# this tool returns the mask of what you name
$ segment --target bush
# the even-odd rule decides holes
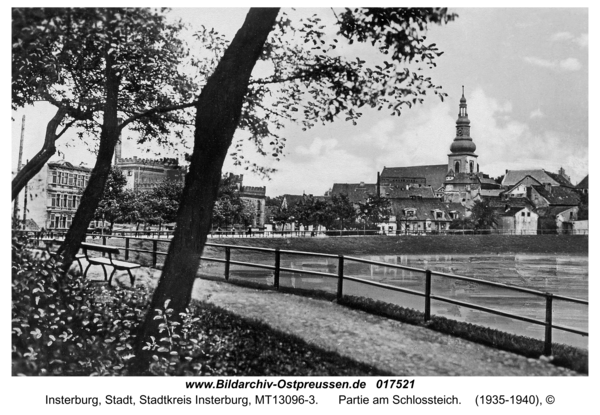
[[[128,361],[133,357],[131,341],[148,301],[148,293],[143,290],[110,290],[103,286],[96,286],[69,273],[65,274],[60,270],[60,263],[50,260],[34,259],[27,249],[22,249],[13,243],[12,274],[12,375],[114,375],[125,374]]]
[[[26,244],[13,243],[12,278],[12,375],[220,375],[224,376],[247,375],[317,375],[324,376],[391,375],[385,372],[313,346],[299,338],[273,330],[263,323],[244,319],[209,304],[197,303],[176,319],[167,300],[161,309],[154,310],[154,318],[160,320],[159,338],[151,338],[143,348],[149,351],[152,359],[148,368],[140,373],[134,364],[134,345],[135,335],[144,319],[150,296],[145,286],[132,289],[109,288],[71,274],[64,274],[54,260],[42,260],[33,258]]]

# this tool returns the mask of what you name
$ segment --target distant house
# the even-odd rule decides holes
[[[529,176],[537,181],[542,184],[549,184],[552,186],[559,186],[560,183],[547,174],[546,170],[540,169],[529,169],[527,170],[507,170],[505,174],[504,178],[501,184],[505,188],[511,188],[520,181],[527,176]]]
[[[478,194],[480,189],[490,190],[497,189],[500,187],[497,183],[482,173],[455,173],[451,170],[447,174],[444,184],[444,201],[455,203],[471,204],[474,197]]]
[[[415,199],[411,200],[393,200],[391,204],[393,214],[390,218],[389,224],[380,224],[380,228],[390,227],[400,233],[412,234],[417,233],[427,233],[438,232],[448,230],[451,222],[456,219],[461,219],[467,216],[465,207],[458,203],[452,203],[444,202],[438,199]]]
[[[365,203],[370,196],[377,195],[377,183],[366,183],[362,182],[360,183],[334,183],[330,193],[332,195],[339,195],[343,194],[347,195],[350,202],[356,205],[359,203]]]
[[[529,175],[524,176],[524,177],[511,187],[504,191],[503,195],[507,198],[520,198],[527,197],[528,189],[532,186],[538,186],[543,184],[540,181]]]
[[[581,230],[584,226],[587,230],[587,226],[582,224],[576,224],[578,221],[578,206],[548,206],[537,210],[540,215],[540,229],[542,233],[551,232],[565,233],[573,231],[576,227]]]
[[[589,175],[585,175],[587,176],[579,182],[575,187],[577,189],[583,193],[586,194],[588,193],[589,186],[588,182],[589,180]]]
[[[569,178],[561,167],[558,174],[549,172],[543,169],[513,170],[507,170],[501,185],[505,188],[511,188],[528,176],[543,185],[549,184],[551,186],[560,186],[572,188],[574,187],[571,183]]]
[[[552,206],[579,206],[580,198],[576,191],[572,188],[557,186],[552,186],[547,184],[545,185],[534,185],[529,187],[527,196],[536,208],[546,208]]]
[[[475,201],[480,201],[486,199],[495,199],[500,200],[500,198],[504,192],[504,190],[502,189],[483,189],[479,188],[481,189],[476,189],[472,194],[472,199]]]
[[[499,214],[498,229],[504,232],[508,232],[516,234],[537,234],[538,224],[538,214],[526,207],[508,207]]]

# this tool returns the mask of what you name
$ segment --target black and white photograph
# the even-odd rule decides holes
[[[175,409],[194,413],[359,410],[418,413],[508,410],[525,413],[541,407],[545,413],[592,412],[593,291],[589,202],[590,138],[595,130],[589,37],[595,9],[588,2],[556,5],[511,4],[432,7],[397,4],[376,5],[186,4],[164,8],[150,2],[130,5],[11,5],[11,205],[11,273],[10,366],[4,373],[10,384],[10,406],[59,413],[67,411],[137,413]]]

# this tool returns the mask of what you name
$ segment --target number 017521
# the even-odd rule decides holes
[[[379,389],[413,389],[415,380],[401,379],[391,379],[383,380],[381,379],[377,381],[376,386]]]

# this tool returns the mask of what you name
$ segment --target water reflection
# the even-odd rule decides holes
[[[518,254],[514,255],[394,255],[360,256],[367,259],[410,267],[466,276],[489,281],[536,289],[545,292],[584,299],[588,299],[588,258],[584,256],[568,256]],[[545,298],[496,287],[491,287],[476,283],[451,279],[433,275],[431,293],[441,296],[540,320],[545,319]],[[517,334],[543,339],[543,327],[438,301],[432,301],[432,313]],[[425,288],[424,274],[420,272],[346,261],[344,267],[344,274],[422,292]],[[424,301],[422,297],[391,291],[346,280],[344,287],[344,294],[364,296],[423,311]],[[557,324],[588,331],[588,306],[554,300],[553,321]],[[279,285],[336,292],[337,278],[332,278],[281,272]],[[281,267],[337,274],[338,260],[334,258],[308,257],[296,257],[291,259],[282,257]],[[274,275],[268,271],[239,267],[231,267],[231,278],[257,279],[272,284]],[[561,331],[553,330],[553,337],[555,341],[587,348],[587,337]],[[222,269],[216,264],[204,264],[203,272],[222,274]],[[272,264],[272,260],[265,258],[264,263]]]

